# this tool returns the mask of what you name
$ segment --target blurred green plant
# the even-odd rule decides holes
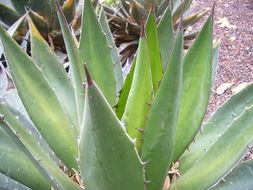
[[[54,0],[0,0],[0,20],[5,28],[9,28],[13,25],[19,20],[21,20],[13,36],[15,39],[21,42],[23,41],[28,31],[28,26],[26,16],[28,11],[29,17],[31,18],[43,37],[49,42],[50,42],[52,46],[61,46],[64,44],[60,29],[59,21],[58,20],[56,10],[56,5]],[[72,23],[77,17],[77,9],[81,9],[80,8],[79,0],[69,0],[65,1],[61,0],[59,2],[61,6],[62,11],[63,11],[68,23]]]
[[[218,47],[213,48],[212,30],[213,14],[209,17],[190,49],[183,56],[183,26],[181,22],[176,32],[164,27],[162,32],[158,32],[154,14],[150,12],[145,26],[142,27],[137,54],[128,76],[123,85],[123,76],[116,48],[103,9],[98,20],[90,1],[85,1],[82,17],[82,30],[79,42],[72,34],[59,4],[57,4],[58,15],[70,63],[70,70],[67,74],[62,65],[37,29],[31,18],[28,19],[31,34],[32,56],[28,56],[1,26],[0,37],[10,70],[10,75],[14,82],[16,88],[6,92],[0,104],[0,174],[0,187],[10,189],[14,187],[24,189],[25,187],[38,190],[79,190],[83,188],[105,190],[119,189],[126,190],[157,190],[161,189],[180,190],[200,190],[210,188],[222,179],[238,162],[248,150],[247,146],[253,143],[253,88],[252,84],[228,100],[223,106],[219,108],[207,122],[202,124],[208,103],[218,53]],[[236,168],[227,178],[235,182],[236,186],[226,186],[227,190],[236,187],[251,188],[252,183],[241,184],[235,178],[242,169],[245,174],[240,180],[248,180],[253,174],[245,171],[248,165],[252,165],[250,161]],[[163,64],[160,52],[161,46],[158,39],[173,36],[175,32],[176,36],[173,40],[173,48],[167,64]],[[7,71],[1,73],[0,80],[6,80]],[[213,188],[222,188],[222,182]],[[167,24],[171,16],[164,18]],[[5,82],[2,89],[8,89]],[[171,15],[170,8],[166,14]],[[197,131],[202,127],[201,134]]]
[[[185,33],[189,27],[193,25],[199,21],[207,12],[198,13],[190,15],[192,11],[191,4],[192,6],[192,0],[153,0],[155,1],[147,0],[120,0],[113,3],[108,6],[104,5],[106,15],[109,20],[109,25],[115,39],[115,42],[120,52],[122,63],[123,65],[127,62],[132,60],[135,54],[139,43],[138,42],[140,35],[141,29],[140,25],[145,22],[151,9],[152,9],[155,14],[155,21],[158,25],[157,29],[159,34],[164,30],[164,27],[166,27],[170,30],[177,29],[180,22],[181,15],[186,15],[183,19],[183,23],[184,39],[186,41],[193,40],[197,36],[198,32]],[[168,61],[168,56],[171,52],[172,48],[173,36],[158,35],[161,48],[162,60],[166,65]],[[185,49],[189,47],[185,45]],[[172,17],[170,19],[166,17]],[[172,13],[167,13],[170,11]]]

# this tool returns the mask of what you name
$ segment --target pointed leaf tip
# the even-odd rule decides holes
[[[37,29],[32,20],[30,16],[28,16],[28,21],[29,27],[31,31],[36,38],[40,40],[45,40],[43,38]]]
[[[56,8],[57,10],[60,14],[60,16],[61,14],[63,18],[65,23],[67,23],[68,23],[66,18],[64,13],[59,2],[59,0],[55,0],[56,4]],[[68,24],[67,25],[68,30],[69,28]]]
[[[92,80],[89,72],[85,64],[84,63],[85,74],[86,72],[87,83],[89,87],[93,85],[93,81]]]
[[[212,17],[214,17],[215,8],[216,4],[216,2],[213,3],[212,12]]]
[[[183,23],[183,14],[180,19],[179,24],[178,31],[183,31],[183,26],[184,28]]]
[[[146,22],[142,21],[141,26],[141,30],[140,37],[142,38],[146,38],[145,31],[145,23]]]
[[[61,7],[58,0],[55,0],[58,11],[62,10],[61,9]]]

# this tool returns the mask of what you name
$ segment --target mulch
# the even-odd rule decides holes
[[[196,5],[194,9],[194,12],[204,11],[208,9],[211,9],[215,1],[214,31],[214,39],[221,39],[220,52],[217,73],[215,83],[213,87],[210,101],[207,114],[207,118],[222,104],[232,95],[232,89],[238,86],[243,83],[248,83],[253,82],[253,0],[195,0]],[[227,89],[221,94],[217,94],[216,91],[219,86],[224,83],[230,83],[233,85]],[[229,22],[232,27],[221,27],[221,23],[218,22],[225,17]],[[202,22],[198,23],[196,27],[200,27],[206,19],[203,19]]]
[[[243,83],[253,83],[253,0],[195,0],[196,6],[195,4],[194,12],[204,11],[207,9],[211,9],[215,1],[214,33],[214,39],[220,39],[221,41],[217,73],[215,83],[212,90],[212,93],[206,116],[207,120],[217,108],[221,105],[233,94],[231,90]],[[230,83],[232,86],[228,88],[221,94],[217,94],[217,90],[223,83]],[[253,159],[253,146],[249,148],[249,152],[244,156],[243,160]],[[225,17],[232,27],[221,27],[220,20],[224,20]],[[194,27],[199,28],[203,25],[206,19],[205,18]]]

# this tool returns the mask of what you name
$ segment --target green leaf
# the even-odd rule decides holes
[[[25,129],[30,133],[37,142],[46,152],[50,157],[53,160],[58,164],[62,163],[61,162],[49,146],[45,140],[41,135],[35,126],[33,125],[31,120],[22,113],[22,110],[19,110],[19,107],[14,107],[7,102],[7,101],[8,100],[4,100],[4,104],[7,106],[3,109],[1,108],[2,113],[6,115],[13,115],[23,127]],[[11,94],[15,95],[14,91]],[[20,100],[18,99],[16,100],[19,100],[21,104],[22,104]],[[6,109],[8,110],[6,113]],[[6,96],[5,98],[6,99]]]
[[[114,72],[114,67],[110,49],[108,45],[106,37],[103,32],[102,28],[97,18],[90,1],[86,0],[84,4],[83,14],[82,21],[82,30],[81,34],[80,39],[79,49],[82,55],[82,62],[86,63],[92,77],[110,104],[111,106],[115,106],[117,102],[116,80]]]
[[[83,67],[83,63],[81,62],[80,53],[78,50],[76,42],[73,36],[72,35],[69,27],[63,13],[57,0],[55,0],[57,3],[57,9],[58,17],[60,22],[61,28],[63,35],[70,64],[70,72],[73,85],[75,93],[76,105],[78,113],[78,116],[79,124],[81,124],[83,115],[84,99],[84,92],[83,83],[86,81]]]
[[[197,13],[188,17],[183,19],[183,28],[185,29],[191,25],[194,25],[196,23],[205,16],[208,12],[208,11],[201,13]],[[177,28],[180,22],[178,22],[174,25],[174,29],[178,29]]]
[[[75,0],[69,0],[65,1],[65,2],[61,8],[61,9],[68,24],[69,24],[73,21],[76,11],[76,4]],[[56,18],[54,23],[52,27],[54,31],[55,30],[60,30],[60,27],[59,20]],[[54,11],[53,9],[52,11]]]
[[[44,75],[52,89],[55,89],[55,93],[58,99],[69,118],[71,122],[75,128],[76,132],[76,136],[78,136],[80,131],[78,122],[77,111],[76,107],[74,90],[68,77],[66,72],[63,67],[63,66],[57,58],[52,49],[48,45],[47,43],[40,34],[30,19],[29,18],[29,23],[31,39],[32,51],[32,56],[35,63],[39,68],[41,68]]]
[[[22,23],[23,23],[26,17],[26,15],[25,15],[21,17],[11,26],[9,28],[7,31],[10,36],[14,36],[14,35],[18,34],[18,30],[21,26],[22,28]],[[0,43],[0,56],[2,56],[3,52],[3,48],[1,44],[1,40]]]
[[[32,20],[36,27],[40,32],[43,37],[44,38],[48,38],[48,36],[50,29],[46,20],[42,17],[36,13],[32,11],[29,11],[29,16]]]
[[[171,4],[173,0],[163,0],[159,3],[161,4],[159,5],[156,12],[156,16],[159,17],[165,12],[166,8],[169,8],[167,7],[171,6]]]
[[[226,133],[232,123],[234,122],[235,118],[239,117],[244,111],[248,107],[253,106],[253,96],[252,98],[253,90],[253,83],[237,94],[231,97],[223,106],[218,109],[202,128],[202,132],[195,137],[195,142],[197,143],[193,143],[189,146],[190,151],[186,151],[179,160],[180,162],[180,171],[185,172],[191,168],[206,152],[208,150],[212,147],[214,143],[218,141],[221,136]]]
[[[141,141],[143,134],[139,130],[144,129],[146,122],[146,118],[148,114],[150,107],[151,102],[153,98],[153,91],[151,71],[150,64],[150,60],[148,52],[147,41],[145,37],[140,37],[139,47],[137,53],[136,64],[131,87],[128,98],[126,104],[124,113],[122,119],[128,133],[132,139],[136,139],[136,145],[138,152],[141,147]]]
[[[65,2],[62,7],[62,10],[68,23],[72,22],[74,18],[76,10],[76,0],[69,0],[65,1]]]
[[[15,33],[18,32],[19,27],[22,27],[22,23],[23,23],[26,17],[26,15],[24,15],[21,17],[11,26],[9,28],[7,31],[10,36],[14,36]]]
[[[135,21],[138,25],[141,25],[143,21],[143,18],[147,18],[148,17],[149,9],[152,7],[150,6],[149,8],[145,6],[147,5],[146,2],[148,1],[137,0],[133,0],[130,2],[130,6],[131,16]]]
[[[136,57],[135,55],[133,62],[131,66],[130,71],[125,80],[123,88],[119,98],[118,103],[116,107],[116,112],[117,116],[121,121],[122,116],[123,116],[128,98],[132,83],[136,64]]]
[[[108,24],[107,19],[105,15],[104,10],[102,7],[101,10],[99,18],[100,23],[102,27],[103,31],[106,35],[107,40],[109,45],[111,48],[111,53],[114,66],[114,70],[117,87],[117,92],[118,94],[121,92],[124,81],[123,77],[123,73],[122,71],[120,58],[115,44],[114,41],[113,37],[111,33],[110,28]]]
[[[173,38],[174,34],[173,33],[173,25],[172,20],[170,7],[168,7],[165,12],[160,21],[157,28],[158,36],[160,47],[161,54],[163,66],[163,69],[164,71],[169,60],[170,55],[172,50],[173,44]]]
[[[0,173],[0,189],[3,190],[11,190],[15,189],[20,190],[29,190],[31,189],[14,180]]]
[[[220,46],[220,42],[219,40],[215,46],[214,45],[213,51],[213,55],[212,62],[213,60],[212,67],[212,85],[214,84],[216,77],[216,75],[218,67],[219,54]]]
[[[177,23],[176,22],[184,13],[190,6],[193,0],[185,0],[179,5],[181,6],[175,7],[173,8],[172,13],[172,17],[173,23]]]
[[[79,158],[79,163],[86,189],[113,190],[111,189],[132,190],[140,190],[144,189],[144,176],[142,164],[134,146],[129,137],[125,132],[122,125],[114,113],[114,112],[105,98],[95,84],[88,77],[88,85],[86,89],[86,94],[84,118],[79,146],[80,153]]]
[[[0,97],[1,97],[6,93],[7,89],[8,82],[7,79],[7,75],[6,75],[4,67],[1,65],[1,62],[0,64]]]
[[[153,84],[154,93],[155,95],[158,89],[159,83],[162,77],[163,72],[162,63],[160,52],[158,37],[156,23],[155,16],[153,12],[150,12],[148,19],[147,18],[146,29],[147,41],[148,45],[150,60],[150,64],[152,76],[152,80]]]
[[[183,67],[182,66],[183,36],[182,32],[179,32],[176,37],[175,43],[171,59],[167,67],[156,96],[152,104],[149,116],[147,120],[147,124],[145,128],[143,145],[141,151],[141,157],[143,161],[147,161],[147,165],[145,167],[145,174],[146,178],[151,182],[147,184],[147,190],[158,190],[162,189],[169,168],[171,164],[173,152],[174,151],[175,135],[178,120],[178,116],[180,101],[181,90],[182,76]]]
[[[4,4],[9,7],[13,9],[15,8],[12,6],[11,0],[0,0],[0,3]]]
[[[180,5],[182,1],[183,0],[172,0],[173,5],[172,3],[172,5],[173,9],[177,9]]]
[[[56,0],[50,0],[51,13],[50,16],[51,26],[54,26],[55,22],[58,22],[59,25],[59,22],[57,12]],[[61,7],[63,5],[64,1],[65,0],[58,0]]]
[[[235,166],[242,157],[248,150],[247,146],[251,145],[253,142],[253,106],[247,107],[245,109],[239,117],[234,119],[232,123],[228,127],[228,128],[209,149],[207,149],[205,154],[188,170],[179,178],[178,178],[176,182],[172,184],[171,188],[172,190],[177,189],[187,189],[191,190],[202,189],[206,189],[210,187],[216,183]],[[218,133],[219,136],[219,130]]]
[[[243,190],[252,189],[253,187],[253,179],[252,181],[253,175],[252,171],[253,169],[253,160],[249,160],[238,164],[224,179],[225,180],[220,181],[217,185],[212,188],[209,189],[214,190]]]
[[[164,0],[155,0],[154,2],[157,7],[160,6],[163,1]],[[169,1],[171,0],[167,0]]]
[[[29,2],[28,0],[11,0],[11,2],[16,11],[21,15],[25,14],[27,6],[28,6]]]
[[[7,34],[5,30],[0,27],[0,37],[5,51],[5,55],[9,66],[10,67],[12,76],[20,97],[31,119],[34,123],[42,135],[46,140],[50,146],[55,152],[63,161],[67,166],[77,168],[76,163],[74,156],[77,155],[77,146],[73,128],[71,128],[71,125],[58,100],[53,89],[49,85],[47,81],[44,77],[41,71],[44,68],[37,68],[30,58],[26,54],[12,38]]]
[[[187,26],[193,25],[195,24],[205,16],[210,11],[205,11],[205,12],[194,14],[196,15],[189,16],[189,17],[184,19],[183,22],[183,24],[184,28],[189,27]]]
[[[7,105],[12,107],[14,108],[23,115],[29,120],[29,116],[24,107],[20,99],[20,97],[19,97],[16,89],[12,89],[8,90],[5,94],[3,98],[3,100]]]
[[[185,35],[184,38],[184,40],[185,42],[190,41],[196,39],[197,35],[198,37],[199,32],[195,32],[191,33],[189,35]]]
[[[62,5],[63,7],[64,1],[65,0],[58,0],[61,7]]]
[[[51,11],[50,2],[47,0],[29,0],[29,4],[31,9],[38,14],[42,16],[47,20],[49,20],[49,19],[51,15]]]
[[[20,17],[18,13],[17,13],[13,10],[5,5],[1,3],[0,4],[0,20],[9,26],[15,23],[19,18]],[[9,16],[6,16],[7,15]]]
[[[11,114],[15,116],[18,121],[29,131],[36,140],[44,149],[50,156],[52,159],[59,163],[59,159],[57,158],[55,154],[52,150],[48,145],[45,140],[41,135],[30,119],[19,97],[16,89],[12,89],[7,91],[2,100],[10,112],[9,112],[6,114],[5,111],[2,110],[2,114],[3,114],[8,115],[11,111]]]
[[[143,4],[143,7],[148,11],[151,9],[154,4],[155,6],[155,1],[149,0],[134,0],[138,3]],[[155,0],[158,1],[160,0]]]
[[[14,141],[29,158],[31,163],[33,163],[42,175],[50,182],[51,182],[52,186],[61,186],[67,189],[74,189],[78,190],[79,188],[63,173],[59,167],[50,157],[47,151],[41,145],[40,141],[38,141],[31,135],[34,135],[33,131],[29,130],[30,127],[23,125],[27,123],[19,121],[19,115],[15,116],[4,104],[0,104],[0,112],[4,117],[4,123],[7,124],[7,127],[3,128],[9,135],[12,140]],[[31,183],[37,183],[37,180],[36,180]],[[60,187],[56,189],[61,189]]]
[[[14,139],[11,138],[5,130],[5,128],[7,128],[6,124],[1,121],[0,122],[0,172],[6,175],[7,175],[13,179],[18,181],[27,186],[33,189],[38,189],[40,186],[39,190],[46,190],[50,189],[50,183],[46,181],[36,168],[31,162],[28,156],[23,152],[21,147],[16,144]]]
[[[211,91],[212,67],[212,28],[213,22],[212,16],[210,16],[191,48],[188,51],[184,58],[183,65],[183,82],[182,103],[180,106],[179,122],[176,134],[176,139],[175,150],[173,158],[173,161],[177,160],[181,154],[182,154],[192,141],[195,135],[200,127],[205,114],[209,99]]]

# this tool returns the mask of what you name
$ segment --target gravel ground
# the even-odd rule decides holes
[[[196,5],[193,12],[197,12],[212,8],[215,1],[214,37],[214,39],[221,40],[217,73],[215,83],[213,87],[207,114],[205,119],[208,119],[212,113],[232,95],[237,86],[239,88],[247,84],[253,82],[253,0],[195,0]],[[253,159],[253,146],[249,148],[249,152],[244,156],[243,160]],[[204,23],[205,19],[204,19],[194,27],[199,28]]]
[[[204,11],[207,9],[211,9],[215,1],[216,3],[215,9],[214,30],[214,38],[221,40],[219,61],[215,84],[214,85],[208,110],[207,117],[208,117],[223,103],[231,96],[235,88],[246,83],[253,82],[253,0],[195,0],[196,6],[193,12]],[[203,18],[202,23],[206,20]],[[201,22],[196,26],[199,27]]]

